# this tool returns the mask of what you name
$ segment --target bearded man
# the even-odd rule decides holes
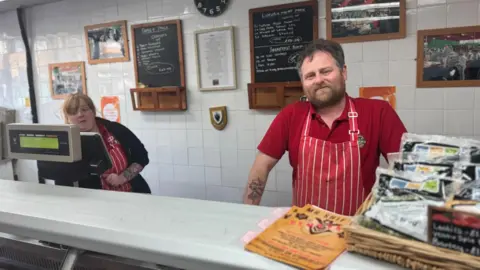
[[[300,101],[285,107],[275,118],[258,147],[259,152],[251,169],[243,200],[245,204],[259,205],[270,171],[288,150],[290,164],[293,168],[292,181],[293,194],[292,204],[301,207],[308,203],[339,214],[353,216],[370,192],[375,181],[375,172],[380,163],[380,154],[386,158],[389,153],[398,152],[402,135],[406,132],[406,128],[395,111],[387,101],[350,97],[346,92],[347,69],[343,50],[340,44],[330,40],[318,39],[305,48],[298,58],[297,67],[307,101]]]

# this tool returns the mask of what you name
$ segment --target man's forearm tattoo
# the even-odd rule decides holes
[[[255,179],[249,184],[250,194],[248,195],[248,199],[255,201],[260,200],[263,194],[265,188],[266,182],[267,181],[262,181],[259,179]]]
[[[136,176],[143,170],[143,166],[137,163],[133,163],[123,172],[123,176],[129,181],[133,179]]]

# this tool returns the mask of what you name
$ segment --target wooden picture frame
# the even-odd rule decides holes
[[[130,61],[129,42],[127,28],[127,21],[122,19],[121,21],[117,21],[85,26],[84,29],[85,40],[87,51],[88,63],[91,65],[106,63],[125,62]]]
[[[131,25],[131,31],[134,61],[135,88],[130,89],[133,110],[146,111],[175,111],[187,109],[187,91],[185,85],[184,51],[182,21],[179,19],[166,21]]]
[[[349,6],[340,6],[346,2],[342,0],[326,0],[326,25],[327,39],[333,40],[342,43],[364,42],[406,38],[406,0],[398,0],[394,2],[374,4],[364,4]],[[377,17],[377,15],[391,17],[399,17],[386,20],[379,20],[372,22],[371,17]],[[351,18],[358,16],[365,16],[356,19],[352,21]],[[361,24],[362,18],[366,23]],[[333,29],[334,25],[336,28],[335,32]],[[394,28],[391,32],[389,28]]]
[[[51,95],[52,99],[63,99],[69,94],[81,92],[87,94],[86,76],[85,69],[85,62],[73,62],[59,63],[49,64],[49,82]],[[67,79],[67,84],[63,81]]]
[[[160,26],[165,26],[175,24],[177,29],[178,58],[179,62],[180,76],[180,87],[185,87],[185,69],[184,65],[183,36],[182,24],[180,19],[165,21],[133,25],[131,26],[132,44],[133,48],[132,48],[134,59],[134,66],[135,82],[137,88],[149,87],[151,86],[143,86],[138,83],[138,70],[137,57],[138,57],[136,48],[137,44],[135,36],[135,30],[139,28],[146,28]],[[170,87],[170,85],[167,86]]]
[[[235,51],[234,26],[227,26],[225,27],[221,27],[195,31],[194,34],[195,50],[197,78],[198,87],[200,91],[223,90],[232,90],[237,89],[236,62]],[[207,72],[213,68],[215,69],[216,73],[207,74]],[[215,61],[210,65],[208,65],[210,61]],[[211,51],[209,55],[209,50]]]
[[[439,29],[423,30],[418,31],[417,36],[417,58],[416,87],[421,88],[460,87],[475,87],[480,86],[480,44],[473,41],[480,39],[480,26],[468,26],[466,27],[460,27]]]
[[[308,0],[308,1],[289,3],[249,9],[250,66],[251,83],[247,84],[249,104],[249,109],[262,110],[278,110],[301,99],[304,94],[300,78],[296,66],[297,59],[301,51],[310,43],[319,38],[318,7],[318,0]]]

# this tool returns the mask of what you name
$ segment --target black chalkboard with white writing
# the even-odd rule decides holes
[[[429,242],[434,246],[445,248],[476,256],[480,256],[480,216],[475,214],[462,211],[454,211],[450,209],[431,207],[429,209]]]
[[[252,82],[258,83],[300,81],[296,67],[296,60],[300,51],[302,51],[307,44],[318,38],[317,1],[307,1],[298,3],[259,8],[250,10],[250,29]]]
[[[154,23],[137,25],[132,26],[133,46],[135,59],[134,60],[137,86],[153,87],[184,86],[183,47],[181,25],[179,20],[159,22]]]

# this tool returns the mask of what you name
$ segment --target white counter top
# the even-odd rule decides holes
[[[83,249],[186,269],[293,269],[287,266],[251,253],[244,251],[241,239],[246,232],[257,229],[257,223],[270,215],[272,208],[206,201],[137,194],[92,190],[10,181],[0,181],[0,232],[58,243]],[[332,266],[331,270],[362,269],[401,269],[396,266],[346,252]]]

